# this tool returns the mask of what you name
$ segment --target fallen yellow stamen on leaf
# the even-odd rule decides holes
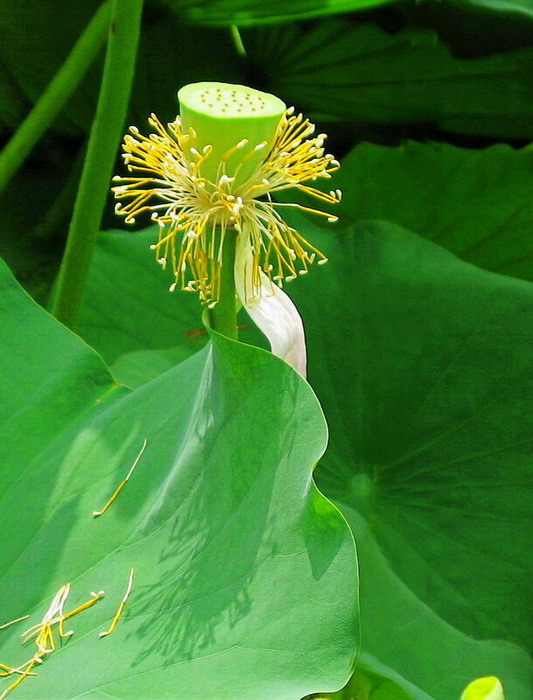
[[[2,700],[27,677],[38,675],[31,670],[37,664],[41,664],[46,656],[54,651],[57,647],[54,635],[53,625],[57,625],[58,632],[60,637],[68,637],[72,635],[73,631],[64,632],[64,621],[71,617],[92,606],[105,594],[102,590],[97,593],[91,592],[91,598],[66,614],[63,609],[70,592],[70,582],[61,587],[54,597],[48,609],[40,622],[34,625],[21,634],[24,644],[34,637],[37,650],[31,658],[19,667],[13,667],[0,663],[0,667],[7,672],[0,672],[0,676],[7,676],[17,673],[21,675],[0,695],[0,700]],[[27,615],[4,625],[8,625],[30,617]]]
[[[20,617],[0,625],[0,630],[7,628],[12,625],[16,623],[26,619],[30,617],[30,615],[27,615]]]
[[[93,605],[105,595],[105,591],[100,591],[96,593],[91,591],[90,595],[93,597],[87,601],[68,613],[64,614],[63,619],[64,620],[68,619]]]
[[[92,512],[93,517],[97,517],[105,513],[118,496],[130,478],[133,472],[144,452],[146,448],[148,440],[144,439],[142,447],[138,454],[125,479],[121,482],[112,495],[101,510]]]
[[[99,633],[99,637],[102,638],[112,633],[116,627],[121,616],[123,612],[127,601],[130,595],[132,588],[135,570],[131,569],[130,573],[129,578],[127,589],[123,598],[108,629],[105,631]]]
[[[61,587],[53,599],[41,622],[31,627],[22,634],[23,643],[28,642],[36,634],[35,643],[38,649],[38,655],[41,656],[52,652],[56,647],[52,627],[53,624],[60,621],[64,614],[63,608],[70,591],[70,582]]]
[[[17,679],[9,686],[6,689],[0,696],[0,700],[2,700],[12,691],[27,677],[31,675],[37,675],[34,673],[30,673],[33,667],[39,660],[36,655],[26,663],[27,667]]]
[[[5,669],[6,672],[0,672],[0,677],[4,677],[18,673],[19,674],[24,674],[24,669],[28,664],[31,660],[27,662],[18,667],[12,667],[6,664],[0,663],[0,668]],[[35,673],[30,673],[29,675],[38,675]]]

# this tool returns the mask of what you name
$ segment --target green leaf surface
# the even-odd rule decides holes
[[[465,260],[487,269],[533,280],[533,152],[529,149],[516,150],[503,144],[480,150],[463,149],[446,144],[408,142],[398,147],[386,147],[368,143],[359,144],[345,159],[334,179],[334,186],[342,188],[344,199],[336,209],[344,225],[367,219],[382,219],[392,221],[438,243]]]
[[[532,642],[529,598],[531,525],[531,320],[533,316],[533,286],[527,282],[487,272],[463,262],[436,245],[395,226],[385,223],[360,225],[334,234],[306,225],[306,235],[328,255],[331,263],[290,290],[305,320],[309,346],[309,375],[331,424],[331,445],[318,470],[320,487],[339,504],[353,528],[360,551],[363,660],[373,672],[391,668],[415,698],[441,700],[457,697],[472,677],[494,674],[502,678],[511,698],[531,700],[531,665],[524,652]]]
[[[165,697],[181,700],[205,699],[294,700],[319,688],[338,689],[348,677],[357,642],[355,564],[352,538],[342,516],[312,485],[312,467],[325,448],[326,426],[312,390],[294,371],[268,353],[214,335],[211,346],[134,392],[116,384],[96,353],[33,303],[2,266],[0,274],[0,316],[7,341],[0,349],[2,366],[0,415],[3,539],[0,555],[2,586],[0,620],[7,620],[30,613],[30,620],[0,631],[1,663],[20,664],[33,654],[32,644],[22,648],[19,633],[42,618],[56,592],[69,581],[72,585],[66,611],[87,600],[89,591],[106,591],[104,599],[67,621],[75,633],[17,688],[18,698]],[[107,628],[121,600],[132,568],[136,570],[133,591],[115,632],[99,640],[98,633]],[[107,513],[93,518],[126,475],[144,439],[148,445],[129,481]]]
[[[340,230],[325,230],[294,213],[289,220],[330,257],[330,263],[287,287],[304,318],[308,343],[310,381],[324,406],[331,428],[331,446],[319,466],[320,487],[339,504],[352,526],[360,551],[363,639],[360,669],[388,678],[416,700],[448,700],[459,695],[472,678],[492,674],[502,677],[510,698],[531,700],[531,663],[526,654],[531,628],[528,618],[530,494],[531,393],[529,384],[531,317],[533,313],[533,288],[531,283],[485,271],[460,260],[437,245],[391,224],[361,225]],[[142,266],[136,284],[150,294],[151,267]],[[150,339],[162,346],[171,340],[167,326],[160,324]],[[128,322],[137,327],[139,348],[146,346],[142,313]],[[112,233],[117,249],[126,245],[126,234]],[[145,258],[145,247],[125,254]]]
[[[154,252],[148,247],[157,240],[157,226],[138,232],[111,231],[100,235],[89,279],[79,326],[82,337],[103,356],[108,364],[112,364],[123,354],[143,350],[169,349],[178,346],[188,349],[190,355],[205,345],[206,336],[201,319],[201,308],[196,295],[168,291],[173,279],[170,269],[164,271],[155,263]]]
[[[307,29],[284,25],[252,31],[244,36],[244,42],[251,58],[267,77],[269,90],[323,121],[343,121],[343,127],[416,124],[439,128],[450,132],[488,137],[532,139],[533,134],[533,75],[530,69],[533,58],[533,51],[530,47],[469,59],[455,57],[433,31],[407,28],[391,34],[373,24],[360,24],[333,18]]]
[[[158,229],[156,225],[138,232],[110,231],[100,234],[92,267],[90,273],[78,330],[82,337],[103,356],[107,363],[115,367],[120,378],[128,384],[142,382],[169,368],[174,361],[194,353],[205,345],[207,337],[201,317],[204,308],[200,305],[197,295],[179,291],[169,293],[169,287],[174,280],[171,269],[163,270],[156,263],[150,245],[158,239]],[[240,340],[249,344],[261,344],[258,332],[243,313]]]

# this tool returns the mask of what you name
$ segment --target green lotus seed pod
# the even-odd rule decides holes
[[[191,146],[202,152],[205,147],[211,146],[213,150],[202,165],[201,175],[214,183],[222,175],[236,178],[236,185],[245,181],[266,156],[273,142],[279,122],[287,106],[277,97],[245,86],[214,82],[201,82],[188,85],[179,90],[178,95],[183,129],[186,134],[189,129],[194,129],[196,136],[192,141]]]

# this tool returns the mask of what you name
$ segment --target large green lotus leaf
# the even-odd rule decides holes
[[[306,233],[329,256],[331,263],[290,289],[306,323],[310,361],[309,375],[331,424],[331,447],[319,466],[319,486],[342,507],[361,546],[362,611],[364,651],[436,700],[458,697],[468,678],[494,673],[503,677],[511,698],[531,699],[530,666],[525,664],[521,648],[529,648],[532,631],[529,605],[532,470],[531,463],[531,350],[533,310],[533,284],[485,271],[463,262],[436,245],[389,223],[362,225],[333,234],[307,224]]]
[[[2,492],[2,524],[0,621],[31,613],[29,621],[1,630],[0,660],[17,665],[33,655],[32,645],[21,646],[19,632],[41,619],[56,591],[69,581],[72,585],[66,611],[88,599],[89,591],[106,591],[104,599],[67,622],[76,634],[17,688],[18,698],[70,698],[81,697],[204,699],[295,700],[316,689],[340,687],[348,677],[357,643],[357,591],[353,540],[343,517],[312,485],[312,467],[325,448],[326,428],[318,403],[308,385],[292,369],[268,353],[214,335],[211,346],[133,393],[115,383],[96,353],[34,304],[2,265],[0,277],[0,312],[3,331],[0,429]],[[144,439],[147,447],[124,490],[101,518],[92,518],[92,511],[101,508],[127,473]],[[109,624],[124,592],[131,568],[136,573],[132,593],[116,631],[106,638],[97,637]],[[13,679],[3,679],[2,691]]]
[[[464,687],[476,677],[497,674],[503,679],[508,697],[520,700],[531,700],[533,693],[531,682],[533,667],[527,652],[518,645],[499,639],[485,639],[463,633],[440,617],[432,606],[425,604],[397,574],[381,548],[372,525],[361,514],[343,504],[343,511],[357,535],[358,550],[361,579],[361,624],[364,638],[363,651],[358,658],[357,669],[364,671],[371,670],[404,689],[413,700],[447,700],[459,697],[462,682]],[[396,700],[396,696],[384,683],[377,686],[376,693],[385,685],[386,695],[377,695],[376,700]]]
[[[531,234],[533,205],[533,150],[527,149],[517,150],[502,144],[481,150],[464,149],[445,144],[408,142],[398,147],[386,147],[368,143],[359,144],[344,160],[341,168],[335,176],[335,186],[342,188],[344,197],[337,211],[344,225],[367,219],[383,219],[395,222],[442,245],[463,259],[484,268],[533,280],[533,238]]]
[[[502,677],[511,698],[531,700],[530,681],[531,665],[523,649],[530,631],[527,600],[528,498],[531,405],[526,385],[533,291],[529,283],[482,270],[462,261],[435,244],[390,224],[327,231],[296,214],[289,220],[329,255],[330,263],[287,287],[304,317],[308,341],[310,379],[324,405],[331,427],[331,447],[319,468],[321,486],[340,505],[351,524],[361,551],[363,648],[359,668],[390,679],[418,700],[448,700],[458,696],[471,679],[492,673]],[[147,256],[148,231],[133,239],[120,232],[102,235],[101,246],[113,240],[116,251],[136,265],[137,287],[154,294],[152,270],[162,274]],[[129,323],[140,348],[150,347],[143,331],[145,315],[142,304],[138,315],[133,306]],[[150,341],[164,348],[173,342],[175,329],[161,322]],[[93,283],[87,296],[104,304],[107,292]]]
[[[530,68],[533,58],[533,49],[527,48],[494,54],[483,58],[467,59],[455,57],[433,31],[408,28],[391,34],[373,24],[360,24],[332,18],[308,29],[287,25],[252,30],[243,36],[249,56],[267,76],[269,90],[323,121],[341,121],[345,131],[347,126],[423,124],[458,133],[508,138],[531,138],[533,134],[533,78]]]

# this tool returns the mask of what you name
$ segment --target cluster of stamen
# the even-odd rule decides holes
[[[0,677],[17,676],[15,680],[0,695],[1,700],[14,690],[28,677],[37,675],[33,669],[42,664],[46,657],[56,650],[58,646],[57,632],[59,639],[71,637],[75,632],[72,630],[65,631],[65,622],[74,616],[91,607],[104,596],[104,591],[91,592],[89,599],[69,612],[63,611],[70,592],[70,584],[65,584],[59,590],[54,597],[48,609],[40,622],[32,626],[21,634],[23,645],[33,640],[36,648],[30,659],[16,667],[0,663]],[[127,589],[107,630],[99,633],[100,638],[107,636],[114,631],[123,612],[132,590],[134,575],[134,568],[129,575]],[[1,630],[30,617],[26,615],[2,625]]]
[[[198,292],[202,302],[212,308],[219,300],[223,244],[229,229],[248,242],[252,252],[252,296],[260,294],[262,273],[279,286],[305,272],[313,261],[326,262],[325,256],[282,219],[277,207],[294,207],[324,216],[330,221],[337,221],[337,216],[298,204],[279,203],[272,200],[271,193],[290,188],[296,188],[329,204],[337,203],[342,195],[339,189],[326,193],[304,183],[322,177],[329,178],[340,164],[323,149],[325,134],[313,135],[316,127],[291,108],[281,118],[273,143],[266,157],[242,183],[238,179],[239,171],[259,151],[267,149],[267,142],[248,148],[231,175],[227,174],[227,162],[249,143],[244,138],[221,157],[214,182],[202,176],[202,165],[212,154],[212,146],[208,145],[199,152],[194,146],[196,135],[193,130],[183,133],[180,116],[165,128],[153,113],[149,121],[156,131],[148,137],[141,135],[136,127],[131,127],[123,145],[125,164],[135,177],[114,177],[120,184],[112,188],[116,198],[128,203],[117,202],[116,212],[125,217],[126,223],[133,223],[140,213],[151,211],[151,217],[160,227],[158,242],[153,245],[158,262],[165,268],[170,261],[175,278],[171,291],[179,285],[184,290]]]
[[[71,630],[65,631],[64,627],[65,621],[95,604],[104,595],[103,591],[92,593],[90,599],[69,612],[64,612],[64,607],[70,591],[70,583],[59,588],[41,622],[31,627],[21,635],[24,644],[33,639],[36,648],[30,659],[18,667],[14,667],[4,664],[0,664],[1,671],[0,676],[18,675],[16,679],[0,696],[0,700],[4,698],[19,685],[26,677],[36,675],[33,670],[37,665],[42,664],[45,658],[57,649],[56,631],[60,638],[70,637],[75,633]],[[4,627],[27,617],[25,616],[13,621]]]

